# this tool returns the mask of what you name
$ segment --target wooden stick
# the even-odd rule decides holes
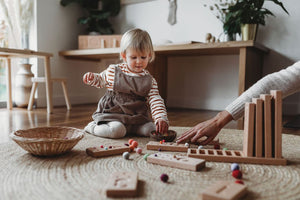
[[[263,155],[263,146],[264,148],[263,141],[263,100],[258,98],[254,98],[253,97],[252,102],[256,104],[255,115],[255,137],[254,135],[255,141],[255,156],[258,157],[262,157]]]
[[[255,104],[253,103],[246,103],[245,106],[245,115],[244,132],[243,147],[243,151],[244,155],[248,157],[252,157],[253,156],[254,140],[254,122],[255,108]]]
[[[272,122],[271,116],[272,118],[271,111],[271,102],[272,96],[268,94],[263,94],[259,96],[263,99],[264,103],[264,133],[265,151],[265,157],[269,157],[268,158],[272,157],[272,125],[271,120]]]
[[[282,93],[281,91],[271,90],[271,94],[273,97],[272,102],[274,109],[274,138],[275,136],[274,141],[275,158],[281,158],[282,156]]]

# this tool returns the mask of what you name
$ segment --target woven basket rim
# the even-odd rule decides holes
[[[84,131],[80,129],[72,127],[62,126],[50,126],[46,127],[40,127],[25,129],[21,129],[13,132],[9,135],[12,140],[21,142],[25,143],[29,143],[46,142],[71,142],[75,141],[80,140],[84,137]],[[47,129],[52,130],[52,131],[56,129],[65,129],[69,130],[74,131],[75,135],[75,137],[69,138],[68,139],[62,138],[31,138],[23,137],[16,135],[16,133],[21,132],[26,132],[32,130],[40,130]]]

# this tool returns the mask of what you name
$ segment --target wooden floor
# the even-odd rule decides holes
[[[7,142],[9,139],[9,134],[16,130],[36,127],[47,126],[68,126],[82,129],[87,124],[92,120],[91,117],[92,113],[95,111],[97,104],[89,104],[87,105],[78,105],[73,106],[71,111],[67,111],[66,107],[56,107],[53,114],[47,114],[47,110],[44,108],[33,109],[32,111],[27,111],[27,109],[21,108],[14,108],[10,111],[5,108],[0,109],[0,143]],[[168,115],[170,123],[170,126],[177,126],[190,127],[194,126],[200,122],[209,119],[214,116],[218,112],[212,111],[195,110],[183,109],[168,109]],[[283,129],[284,133],[300,135],[300,129],[297,130],[293,129]],[[237,129],[237,123],[233,121],[228,124],[225,128]],[[284,117],[283,120],[289,119],[289,117]]]

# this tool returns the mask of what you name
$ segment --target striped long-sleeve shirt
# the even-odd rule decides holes
[[[134,73],[129,70],[127,65],[126,63],[123,63],[115,65],[110,65],[107,69],[100,73],[94,73],[94,80],[90,82],[90,85],[99,88],[107,88],[107,90],[113,91],[114,82],[115,74],[115,67],[119,67],[122,71],[124,73],[127,75],[132,76],[144,76],[150,74],[147,70],[144,70],[140,73]],[[168,124],[168,121],[166,109],[164,102],[162,98],[159,94],[158,86],[156,81],[152,76],[152,87],[149,92],[147,98],[150,108],[152,117],[155,123],[160,119],[165,120]]]

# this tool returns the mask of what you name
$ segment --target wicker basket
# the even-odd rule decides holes
[[[21,147],[25,150],[34,155],[43,156],[50,156],[59,155],[67,152],[71,150],[84,136],[84,132],[83,130],[70,127],[40,127],[36,128],[28,129],[24,130],[20,130],[13,132],[10,136],[12,140],[13,140]]]

